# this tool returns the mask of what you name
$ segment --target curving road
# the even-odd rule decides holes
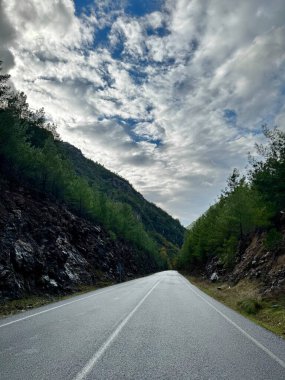
[[[36,309],[0,321],[0,380],[79,379],[197,379],[266,380],[285,379],[285,341],[249,321],[205,294],[192,285],[183,277],[175,271],[166,271],[140,279],[102,289]]]

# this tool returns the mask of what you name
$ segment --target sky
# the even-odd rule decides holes
[[[254,152],[254,143],[262,140],[261,127],[264,123],[285,130],[285,1],[280,0],[71,0],[0,0],[0,58],[3,62],[3,70],[10,73],[15,89],[26,92],[31,109],[45,108],[47,118],[56,123],[62,139],[75,145],[87,156],[127,179],[148,200],[157,204],[186,226],[199,217],[217,199],[234,167],[242,169],[246,166],[248,152]]]

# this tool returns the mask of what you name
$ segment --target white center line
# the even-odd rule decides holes
[[[160,282],[162,280],[158,280],[153,286],[141,300],[134,308],[124,319],[109,337],[95,353],[93,356],[76,376],[73,380],[83,380],[90,372],[101,357],[116,338],[120,332],[142,304]]]
[[[184,278],[184,276],[181,276],[183,280],[184,280],[191,290],[194,293],[205,302],[219,314],[238,330],[246,337],[250,340],[258,347],[262,350],[282,367],[285,368],[285,362],[281,359],[278,357],[261,343],[250,335],[233,321],[218,309],[212,304],[209,302],[195,290],[194,289],[187,279]]]

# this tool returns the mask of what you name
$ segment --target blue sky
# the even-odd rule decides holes
[[[233,0],[152,0],[137,1],[131,0],[52,0],[45,2],[38,0],[2,0],[0,16],[0,55],[6,71],[11,73],[14,86],[27,94],[30,105],[35,109],[44,106],[47,116],[57,124],[62,138],[79,147],[87,157],[99,162],[127,179],[149,200],[155,202],[187,226],[215,201],[234,167],[242,169],[246,163],[248,151],[254,152],[254,142],[262,141],[261,126],[266,122],[285,130],[285,43],[284,0],[241,0],[237,2]]]
[[[107,4],[115,4],[118,8],[120,7],[124,12],[133,16],[144,16],[145,14],[160,10],[162,5],[163,5],[163,1],[159,0],[131,0],[122,2],[116,1],[110,2],[104,2]],[[89,0],[75,0],[75,5],[76,11],[80,13],[86,8],[93,8],[94,4],[96,7],[96,2]]]

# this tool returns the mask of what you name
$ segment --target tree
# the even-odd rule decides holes
[[[262,196],[264,200],[270,204],[276,212],[278,212],[285,209],[285,133],[276,128],[269,130],[265,125],[263,128],[263,132],[268,141],[267,145],[260,144],[255,145],[260,158],[256,158],[250,155],[250,161],[252,168],[249,175],[253,185]]]
[[[231,265],[234,261],[235,255],[237,250],[238,242],[246,234],[254,230],[255,228],[268,225],[268,220],[270,215],[259,193],[246,182],[245,177],[239,178],[239,173],[235,168],[227,182],[227,187],[223,192],[218,202],[209,208],[192,226],[187,233],[184,242],[180,255],[179,261],[181,265],[187,268],[200,265],[206,262],[209,257],[218,255],[226,265]]]

